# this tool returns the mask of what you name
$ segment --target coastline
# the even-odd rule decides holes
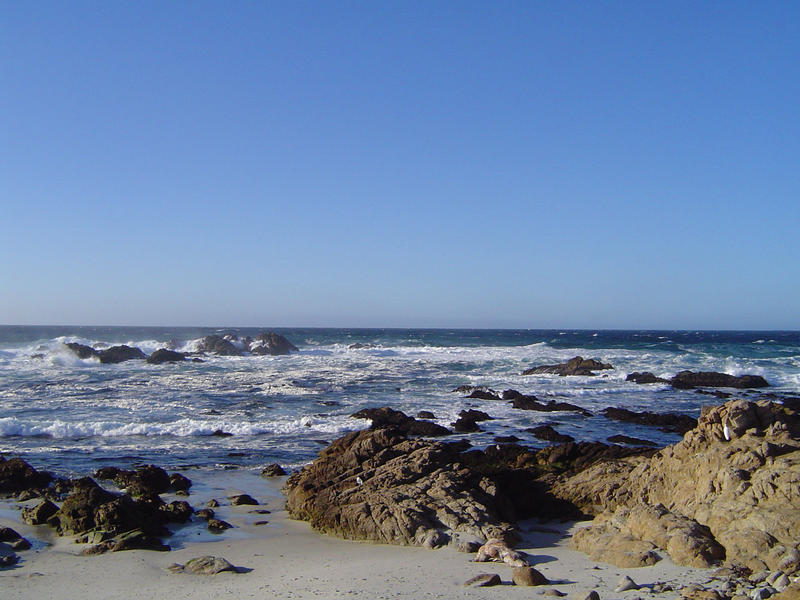
[[[342,540],[315,532],[308,523],[289,519],[279,491],[282,481],[264,480],[258,491],[227,487],[225,491],[253,493],[271,513],[265,516],[251,514],[252,506],[222,506],[219,514],[236,526],[225,535],[193,541],[197,523],[180,530],[167,542],[176,547],[169,552],[135,550],[92,556],[79,555],[84,545],[74,544],[71,537],[58,538],[47,526],[29,526],[2,516],[0,526],[10,526],[36,543],[33,549],[20,553],[22,560],[17,566],[0,571],[1,597],[15,600],[79,598],[87,600],[113,599],[210,598],[228,597],[325,598],[348,596],[380,599],[401,598],[474,598],[525,597],[555,588],[570,597],[583,597],[593,589],[603,598],[640,596],[648,591],[646,587],[635,592],[613,593],[621,576],[628,575],[643,587],[658,582],[668,583],[677,591],[658,594],[665,600],[677,599],[681,588],[692,583],[707,584],[712,570],[678,567],[666,556],[654,566],[631,569],[623,569],[590,560],[586,554],[568,548],[571,533],[588,523],[522,522],[523,540],[518,549],[528,553],[534,567],[552,582],[548,585],[530,588],[511,585],[511,567],[503,563],[472,563],[474,555],[459,553],[451,546],[437,550]],[[173,574],[166,568],[205,555],[223,557],[246,573],[224,572],[214,575]],[[464,582],[480,573],[498,573],[504,589],[463,587]],[[265,518],[269,524],[258,526],[253,522]],[[222,480],[234,480],[222,472]]]

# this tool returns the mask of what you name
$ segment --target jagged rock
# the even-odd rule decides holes
[[[91,347],[81,344],[72,342],[63,344],[81,359],[86,359],[98,356],[98,351]]]
[[[163,544],[157,537],[138,529],[134,530],[128,531],[108,540],[82,550],[82,554],[89,555],[101,554],[107,552],[115,552],[131,550],[143,550],[168,551],[171,549],[169,545]]]
[[[97,355],[101,363],[108,364],[116,364],[130,360],[141,359],[146,359],[146,355],[138,348],[132,347],[125,345],[118,345],[99,351]]]
[[[569,403],[551,400],[546,403],[539,402],[537,397],[530,395],[524,395],[520,394],[512,399],[511,403],[514,408],[525,410],[530,410],[544,412],[552,412],[565,411],[578,412],[585,416],[591,416],[590,412],[583,408]]]
[[[708,528],[713,537],[725,550],[726,560],[758,571],[766,568],[777,569],[786,553],[796,549],[800,533],[800,415],[790,407],[764,400],[753,402],[735,400],[720,406],[703,408],[696,428],[686,433],[682,441],[659,452],[649,459],[631,459],[596,465],[571,477],[555,482],[552,491],[555,496],[573,504],[588,512],[613,511],[618,507],[634,508],[638,505],[666,505],[675,515],[692,520]]]
[[[686,370],[679,373],[670,380],[672,386],[679,389],[688,389],[696,387],[729,387],[742,389],[766,387],[769,385],[763,377],[756,375],[749,375],[735,376],[723,373],[711,372],[694,372]]]
[[[242,351],[238,348],[229,340],[217,335],[210,335],[205,337],[197,344],[197,350],[200,352],[216,354],[222,356],[242,356]]]
[[[456,422],[451,424],[456,432],[463,433],[481,431],[476,422],[482,421],[493,420],[486,412],[475,410],[469,409],[471,410],[462,410],[459,414],[459,418]]]
[[[40,490],[30,489],[26,489],[28,490],[23,490],[18,494],[17,499],[18,502],[23,502],[41,497],[42,494]]]
[[[633,372],[635,373],[628,374],[625,381],[632,381],[638,384],[667,383],[671,382],[669,380],[655,376],[652,372]]]
[[[646,411],[642,412],[636,412],[622,408],[608,407],[601,412],[605,417],[613,420],[650,426],[658,427],[664,431],[683,434],[692,429],[697,425],[697,420],[687,415],[671,414],[659,414]]]
[[[202,508],[204,509],[199,509],[194,513],[196,517],[207,521],[215,517],[215,512],[210,508]]]
[[[147,363],[152,364],[161,364],[165,362],[177,362],[186,360],[186,356],[183,352],[178,352],[166,349],[158,349],[151,354],[146,360]]]
[[[571,436],[559,433],[551,425],[543,425],[531,428],[527,428],[523,431],[533,434],[536,438],[557,443],[566,443],[573,442],[574,438]]]
[[[216,499],[210,499],[206,504],[207,507],[212,508],[216,508],[220,506],[219,503]]]
[[[518,567],[522,568],[531,566],[530,565],[523,553],[512,550],[504,539],[494,538],[489,540],[479,548],[476,556],[473,562],[503,562],[513,567]]]
[[[38,471],[20,458],[12,458],[7,460],[0,458],[0,494],[5,495],[18,495],[22,490],[46,488],[53,479],[52,475],[48,473]]]
[[[211,556],[204,556],[191,559],[184,565],[176,564],[171,565],[168,569],[173,573],[186,572],[201,575],[213,575],[225,571],[238,572],[237,568],[224,558]]]
[[[165,470],[154,465],[145,465],[138,468],[134,471],[119,470],[114,477],[115,484],[122,489],[125,489],[131,496],[139,496],[151,494],[158,494],[167,492],[171,485],[170,477]]]
[[[268,465],[261,471],[261,477],[273,477],[284,476],[288,473],[277,463],[272,464]]]
[[[491,400],[499,400],[501,399],[496,392],[490,390],[486,390],[476,389],[467,395],[466,398],[474,399]]]
[[[32,525],[36,525],[45,524],[59,509],[59,507],[49,500],[45,500],[34,507],[29,507],[23,508],[21,515],[21,520],[26,523]]]
[[[521,566],[519,567],[514,567],[512,571],[512,582],[518,586],[536,586],[549,584],[549,582],[543,574],[534,568],[529,566]]]
[[[162,505],[158,508],[165,514],[165,518],[168,522],[177,523],[185,523],[190,520],[191,517],[194,511],[187,501],[174,501],[167,504]]]
[[[239,505],[259,505],[259,502],[251,496],[247,494],[237,494],[239,495],[230,496],[229,499],[234,506]]]
[[[625,447],[617,445],[610,445],[599,442],[569,442],[561,445],[547,447],[537,452],[537,458],[540,463],[546,464],[554,470],[561,472],[572,472],[581,471],[596,463],[606,463],[628,457],[639,456],[650,456],[656,453],[656,449],[636,447]]]
[[[607,438],[607,441],[617,444],[626,444],[636,446],[648,446],[655,447],[659,445],[654,442],[650,441],[632,437],[624,435],[614,435]]]
[[[251,354],[264,355],[286,355],[293,351],[299,351],[299,349],[283,336],[273,332],[259,334],[249,345],[248,350]]]
[[[592,560],[612,564],[621,568],[633,568],[653,565],[660,560],[655,545],[649,542],[620,534],[619,530],[613,528],[609,529],[603,522],[598,522],[596,518],[592,526],[577,530],[570,541],[570,546],[577,550],[587,553]]]
[[[478,551],[482,545],[481,542],[475,541],[461,541],[457,544],[456,549],[457,551],[463,553],[470,553],[470,554],[478,552]]]
[[[363,409],[351,415],[352,418],[370,419],[372,422],[371,429],[377,429],[387,427],[393,427],[398,429],[407,435],[432,437],[437,436],[450,435],[452,432],[446,428],[434,423],[426,421],[420,421],[406,415],[403,412],[387,407]]]
[[[466,581],[463,585],[466,587],[487,587],[499,585],[501,584],[501,580],[500,575],[488,573],[483,573],[475,576]]]
[[[576,356],[565,363],[550,365],[544,365],[528,369],[522,372],[523,375],[545,374],[556,374],[562,376],[593,376],[597,374],[593,371],[613,369],[612,365],[598,361],[594,359],[585,359],[579,356]]]
[[[421,419],[435,419],[435,416],[433,412],[422,410],[424,411],[419,411],[416,416],[416,418]]]

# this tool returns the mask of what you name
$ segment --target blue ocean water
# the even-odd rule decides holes
[[[545,423],[580,440],[600,440],[619,433],[667,444],[677,441],[678,436],[647,427],[617,423],[596,413],[608,406],[697,415],[702,405],[720,400],[663,385],[636,385],[624,380],[628,373],[647,370],[665,378],[685,369],[760,374],[769,381],[772,393],[797,394],[800,390],[800,332],[338,329],[277,329],[301,350],[289,356],[204,357],[206,362],[150,365],[141,360],[106,366],[93,359],[80,360],[63,345],[69,341],[100,347],[122,343],[138,347],[148,354],[162,346],[191,351],[201,337],[210,334],[256,335],[264,329],[0,326],[0,454],[23,457],[34,465],[65,474],[84,474],[104,465],[128,466],[148,462],[171,468],[191,465],[204,469],[255,469],[274,461],[293,468],[312,460],[323,446],[344,433],[369,424],[348,416],[361,408],[388,405],[413,415],[422,410],[433,411],[439,424],[450,425],[462,409],[478,408],[495,419],[481,424],[484,432],[464,435],[476,446],[491,444],[495,436],[515,435],[534,448],[545,444],[522,430]],[[496,390],[512,388],[544,400],[557,399],[584,407],[596,416],[583,417],[573,413],[544,413],[518,410],[501,401],[466,399],[451,390],[463,384],[486,386]],[[523,370],[535,365],[562,362],[576,355],[612,363],[615,368],[596,377],[521,376]]]

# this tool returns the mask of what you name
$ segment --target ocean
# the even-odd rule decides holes
[[[0,326],[0,455],[20,456],[35,466],[69,476],[84,475],[106,465],[128,467],[149,462],[169,469],[192,468],[210,473],[236,469],[256,472],[273,461],[293,470],[314,459],[320,449],[344,433],[366,427],[369,422],[348,416],[363,408],[387,405],[413,415],[422,410],[434,412],[436,422],[449,427],[462,409],[482,409],[495,419],[481,423],[482,432],[452,436],[449,440],[465,437],[477,448],[494,443],[494,437],[514,435],[533,448],[547,445],[523,430],[545,423],[579,440],[605,441],[611,435],[622,434],[666,444],[677,442],[679,436],[653,428],[610,421],[598,413],[607,406],[698,416],[701,406],[722,400],[663,384],[639,385],[624,380],[633,371],[648,371],[667,378],[684,369],[762,375],[772,385],[766,391],[796,395],[800,390],[800,332],[696,331],[339,329],[297,328],[271,329],[293,341],[300,351],[287,356],[202,357],[204,361],[151,365],[139,359],[117,364],[101,364],[95,359],[79,359],[63,343],[76,342],[100,348],[121,343],[141,348],[147,355],[163,346],[191,352],[204,335],[229,333],[254,336],[270,328],[76,327]],[[577,404],[593,414],[588,417],[566,412],[545,413],[514,409],[505,401],[468,399],[452,390],[461,385],[485,386],[500,391],[512,388],[545,401],[553,399]],[[615,368],[592,377],[524,376],[520,372],[532,366],[563,362],[576,355],[611,363]],[[747,391],[727,390],[745,398]]]

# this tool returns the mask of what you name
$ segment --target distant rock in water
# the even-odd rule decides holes
[[[125,345],[118,345],[102,350],[97,353],[101,363],[108,364],[114,364],[124,362],[130,360],[142,360],[147,358],[145,354],[138,348]]]
[[[95,357],[99,355],[98,351],[91,347],[82,344],[76,343],[65,343],[65,346],[68,348],[80,358],[85,359]]]
[[[628,374],[625,381],[631,381],[638,384],[667,383],[671,381],[656,376],[651,372],[633,372],[635,373]]]
[[[259,334],[249,345],[247,350],[253,354],[262,355],[286,355],[293,351],[299,351],[299,349],[283,336],[272,332]]]
[[[348,349],[370,349],[375,348],[375,345],[370,343],[365,344],[358,342],[360,343],[355,343],[348,346]]]
[[[514,408],[522,410],[530,410],[544,412],[552,412],[565,411],[578,412],[585,416],[591,416],[590,412],[579,406],[564,402],[559,402],[552,400],[546,403],[541,403],[537,397],[532,395],[524,395],[514,390],[507,390],[503,392],[503,399],[511,399],[511,403]]]
[[[681,389],[690,389],[696,387],[729,387],[742,389],[766,387],[769,385],[763,377],[756,375],[749,375],[735,376],[727,374],[714,372],[694,372],[686,370],[679,373],[669,381],[674,388]]]
[[[222,356],[242,356],[242,351],[233,344],[230,340],[218,335],[211,335],[203,337],[196,349],[200,352],[216,354]]]
[[[542,425],[531,428],[527,428],[523,431],[530,433],[536,438],[561,444],[564,443],[574,442],[574,438],[571,436],[557,432],[551,425]]]
[[[659,414],[646,411],[640,412],[636,412],[622,408],[608,407],[601,412],[608,419],[637,424],[658,427],[664,431],[683,434],[694,428],[697,424],[697,420],[687,415],[675,414]]]
[[[576,356],[565,363],[550,365],[544,365],[525,370],[522,375],[549,374],[556,374],[562,376],[592,376],[597,374],[593,371],[602,370],[606,370],[615,368],[610,364],[601,362],[594,359],[585,359],[580,356]]]
[[[165,362],[177,362],[186,360],[186,354],[166,349],[158,349],[149,356],[146,360],[147,363],[154,364],[161,364]]]
[[[417,420],[387,406],[387,407],[363,409],[351,415],[352,418],[370,419],[372,422],[371,429],[377,429],[390,427],[395,428],[400,431],[405,435],[416,436],[426,436],[430,437],[448,435],[453,433],[446,428],[435,423]]]

